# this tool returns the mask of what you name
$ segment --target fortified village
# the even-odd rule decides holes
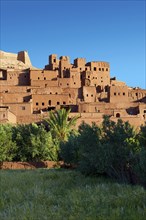
[[[48,117],[48,112],[54,110],[62,108],[71,109],[71,116],[78,114],[80,117],[78,121],[78,125],[83,121],[90,124],[93,122],[100,124],[102,121],[104,115],[109,115],[112,120],[117,121],[118,117],[124,121],[128,121],[136,127],[146,123],[146,90],[138,88],[132,88],[127,86],[124,82],[118,81],[114,78],[110,78],[110,66],[108,62],[99,62],[101,61],[88,62],[83,58],[79,58],[75,59],[73,64],[70,63],[68,56],[61,56],[58,60],[55,54],[49,55],[49,62],[44,69],[39,69],[32,66],[30,59],[26,51],[22,51],[17,54],[7,53],[0,50],[0,123],[5,123],[7,122],[17,124],[26,124],[34,122],[40,123],[44,118]]]

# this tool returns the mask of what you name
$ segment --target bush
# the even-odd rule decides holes
[[[78,164],[79,158],[79,151],[78,136],[73,135],[69,135],[71,136],[69,137],[68,142],[61,142],[60,149],[60,156],[63,161],[67,164],[71,165]]]
[[[107,168],[106,172],[110,177],[115,178],[122,182],[133,182],[132,177],[133,167],[132,167],[135,160],[135,156],[134,156],[140,149],[139,142],[136,138],[136,133],[131,125],[127,122],[123,122],[123,121],[119,119],[117,123],[110,121],[108,117],[104,117],[104,120],[102,125],[103,131],[103,136],[102,143],[104,147],[106,153]]]
[[[136,180],[138,183],[142,183],[146,188],[146,126],[142,126],[138,135],[138,137],[140,144],[140,150],[135,156],[135,162],[133,166],[134,173],[136,178]]]
[[[100,128],[94,123],[91,126],[87,124],[83,123],[79,128],[79,132],[80,134],[78,138],[79,150],[79,170],[86,175],[93,175],[104,174],[106,169],[106,164],[104,150],[101,142],[102,136],[102,132]]]

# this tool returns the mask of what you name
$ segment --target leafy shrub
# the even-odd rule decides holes
[[[0,159],[1,163],[3,161],[12,161],[16,154],[16,144],[17,143],[13,142],[12,137],[12,126],[8,124],[2,125],[1,123],[0,128]]]

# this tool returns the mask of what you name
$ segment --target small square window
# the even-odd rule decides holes
[[[57,102],[57,105],[60,105],[60,102]]]
[[[66,103],[64,100],[63,102],[64,106]]]
[[[93,97],[93,94],[91,94],[91,97]]]
[[[88,97],[88,93],[86,96]]]
[[[120,95],[120,93],[117,94]]]
[[[102,68],[102,71],[104,71],[104,68]]]
[[[22,110],[25,110],[25,106],[22,106]]]
[[[116,92],[114,94],[116,97]]]
[[[94,67],[94,71],[96,71],[96,67]]]
[[[101,68],[99,68],[99,71],[101,71]]]
[[[44,77],[44,80],[46,80],[46,77]]]
[[[36,106],[38,106],[38,102],[36,102]]]
[[[73,83],[76,84],[76,82]]]
[[[125,92],[123,92],[123,96],[125,96]]]
[[[44,106],[44,102],[42,102],[42,106]]]
[[[38,77],[38,81],[40,78],[41,77]]]
[[[106,68],[106,71],[108,71],[108,68]]]

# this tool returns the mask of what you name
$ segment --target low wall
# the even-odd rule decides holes
[[[64,165],[63,164],[63,162],[59,162],[47,161],[42,161],[38,162],[0,162],[0,169],[29,169],[44,168],[54,168],[60,166]]]

